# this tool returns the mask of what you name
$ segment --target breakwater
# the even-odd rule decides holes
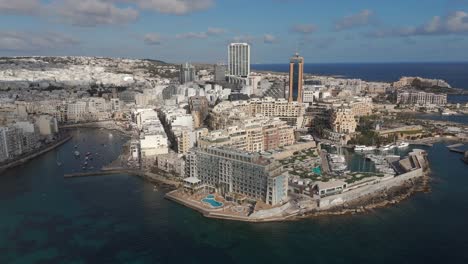
[[[178,187],[180,184],[180,182],[166,178],[162,176],[152,173],[139,170],[136,170],[120,168],[118,169],[111,169],[103,170],[92,172],[86,172],[74,173],[64,174],[64,178],[70,179],[74,178],[91,177],[107,176],[121,174],[126,174],[140,177],[153,183],[161,184],[173,187]]]

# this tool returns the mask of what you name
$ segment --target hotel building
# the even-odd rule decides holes
[[[304,60],[302,56],[301,58],[297,52],[291,59],[290,62],[289,85],[289,97],[288,101],[290,102],[294,102],[294,101],[302,103],[303,99],[303,78]]]
[[[287,200],[288,180],[287,172],[285,173],[282,165],[276,160],[267,158],[257,153],[250,153],[232,149],[219,147],[210,147],[206,148],[198,148],[189,153],[186,162],[186,175],[192,177],[197,177],[205,184],[213,188],[227,199],[241,196],[253,200],[259,200],[271,205],[278,205]]]

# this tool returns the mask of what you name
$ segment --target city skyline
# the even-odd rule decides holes
[[[419,1],[414,0],[383,3],[368,0],[350,3],[335,1],[328,2],[293,0],[261,0],[254,3],[245,1],[227,2],[212,0],[136,1],[114,0],[58,1],[24,0],[12,2],[1,0],[0,56],[53,56],[60,55],[147,58],[179,63],[187,61],[212,63],[227,62],[225,47],[231,42],[248,42],[252,48],[252,63],[286,63],[291,54],[297,51],[310,63],[361,62],[456,61],[468,61],[468,31],[468,2],[464,0],[427,0],[422,13]],[[243,14],[241,19],[234,14]]]

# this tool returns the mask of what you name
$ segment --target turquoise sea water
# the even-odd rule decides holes
[[[427,149],[432,167],[432,193],[420,193],[393,207],[376,210],[372,213],[361,215],[315,218],[294,222],[255,224],[214,220],[205,218],[193,210],[164,199],[164,193],[154,189],[152,185],[136,177],[123,175],[70,179],[63,179],[63,173],[82,169],[72,154],[74,145],[77,141],[81,152],[94,148],[93,152],[106,153],[103,161],[96,160],[96,167],[118,156],[123,139],[115,134],[111,142],[106,131],[96,130],[80,130],[79,135],[72,141],[57,149],[63,164],[62,168],[56,166],[57,154],[53,151],[18,168],[0,175],[0,263],[221,263],[426,263],[468,263],[468,166],[460,160],[461,155],[449,152],[443,143]],[[109,144],[104,150],[103,143]]]

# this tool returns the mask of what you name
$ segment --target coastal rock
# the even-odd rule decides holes
[[[429,79],[418,77],[402,77],[400,80],[392,84],[396,88],[412,87],[420,89],[429,88],[452,88],[445,80],[435,79]]]

